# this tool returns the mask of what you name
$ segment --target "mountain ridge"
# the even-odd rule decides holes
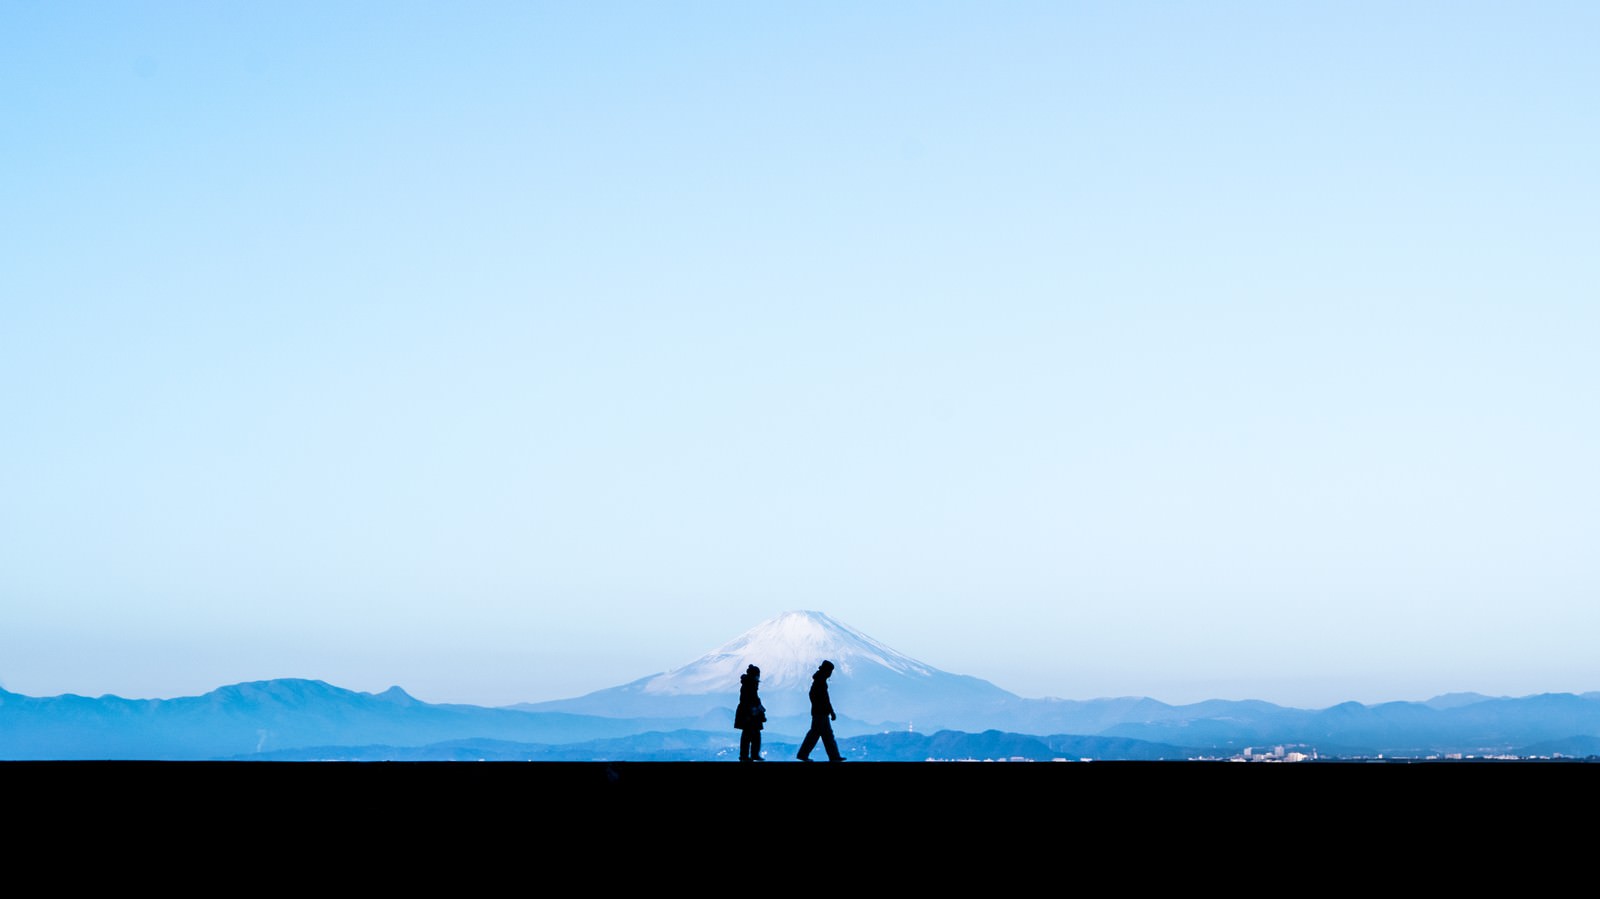
[[[198,696],[162,699],[89,698],[72,694],[40,698],[0,691],[0,759],[326,760],[341,757],[329,747],[368,747],[366,758],[460,760],[462,754],[437,750],[453,741],[500,741],[511,754],[573,761],[591,757],[588,747],[606,746],[604,757],[722,758],[737,737],[720,712],[693,718],[620,718],[424,702],[395,687],[377,694],[347,690],[319,680],[287,678],[228,685]],[[1600,694],[1549,693],[1494,699],[1440,710],[1419,702],[1343,703],[1320,710],[1294,709],[1260,701],[1210,701],[1177,707],[1151,700],[1081,701],[1099,726],[1076,731],[942,730],[933,732],[1093,740],[1105,759],[1171,758],[1175,750],[1191,758],[1232,756],[1249,747],[1295,746],[1329,757],[1546,755],[1591,755],[1600,748]],[[841,745],[897,734],[926,739],[930,731],[875,729],[858,725],[841,730]],[[769,726],[768,750],[795,744],[802,730]],[[693,734],[680,740],[678,754],[651,747],[661,733]],[[1254,712],[1249,716],[1217,714],[1237,707]]]
[[[336,747],[388,747],[372,751],[407,756],[468,741],[495,741],[512,746],[567,746],[567,750],[541,752],[566,758],[588,746],[657,753],[648,734],[693,733],[677,750],[696,758],[721,756],[694,747],[733,745],[732,712],[738,676],[749,663],[762,667],[768,748],[796,741],[810,723],[805,688],[823,657],[837,665],[832,685],[840,742],[898,734],[964,733],[1035,737],[1047,735],[1093,738],[1100,750],[1140,758],[1182,752],[1194,757],[1232,756],[1254,747],[1305,747],[1313,753],[1353,755],[1487,755],[1543,746],[1565,754],[1600,745],[1600,693],[1545,693],[1516,698],[1449,692],[1422,702],[1340,703],[1321,709],[1295,709],[1260,700],[1208,700],[1180,706],[1137,695],[1083,700],[1024,698],[981,679],[931,667],[819,611],[796,611],[769,618],[685,665],[571,699],[493,707],[422,702],[397,684],[377,693],[353,691],[311,678],[285,678],[228,684],[198,696],[161,699],[80,696],[30,697],[0,689],[0,759],[218,759],[304,757]]]

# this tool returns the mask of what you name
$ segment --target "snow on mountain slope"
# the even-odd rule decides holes
[[[738,692],[739,677],[750,663],[760,668],[762,689],[781,690],[797,687],[808,690],[814,673],[825,658],[836,665],[835,677],[849,678],[873,665],[904,676],[929,678],[937,672],[823,613],[814,611],[791,611],[761,623],[696,660],[643,681],[643,693],[664,695]]]
[[[1001,709],[1013,705],[1020,698],[982,679],[941,671],[918,661],[819,611],[789,611],[759,624],[704,655],[681,666],[619,686],[568,699],[515,706],[529,711],[558,711],[611,717],[700,715],[720,709],[731,710],[738,693],[739,677],[751,663],[762,669],[761,694],[769,715],[769,728],[805,729],[809,708],[808,692],[814,672],[824,658],[833,662],[836,670],[829,684],[841,732],[916,725],[957,727],[992,720]]]

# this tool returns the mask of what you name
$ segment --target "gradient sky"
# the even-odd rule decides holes
[[[0,17],[0,687],[30,695],[182,696],[245,680],[303,676],[371,692],[397,684],[423,700],[494,705],[574,696],[682,665],[783,610],[818,609],[923,662],[1033,697],[1257,698],[1306,708],[1474,691],[1497,695],[1600,690],[1600,53],[1600,4],[1433,2],[978,3],[490,2],[11,2]]]

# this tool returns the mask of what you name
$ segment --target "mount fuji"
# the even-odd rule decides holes
[[[1024,700],[983,679],[942,671],[905,655],[820,611],[790,611],[764,621],[686,665],[620,685],[569,699],[515,705],[514,709],[611,717],[696,717],[726,709],[730,723],[741,676],[752,663],[761,670],[761,698],[768,711],[768,729],[804,733],[809,724],[809,689],[814,671],[825,658],[836,665],[829,688],[839,718],[834,727],[842,735],[890,730],[985,729]]]
[[[133,700],[112,696],[31,697],[0,690],[0,760],[54,759],[457,760],[729,759],[738,744],[731,722],[741,673],[752,663],[761,669],[769,748],[794,746],[809,726],[808,687],[821,660],[836,664],[829,690],[839,718],[833,725],[847,756],[885,760],[944,758],[1036,758],[1155,759],[1235,757],[1256,746],[1329,758],[1480,756],[1600,758],[1600,693],[1535,695],[1517,698],[1450,693],[1425,702],[1344,703],[1321,710],[1287,708],[1256,700],[1210,700],[1179,707],[1137,696],[1082,700],[1023,698],[982,679],[936,670],[819,611],[792,611],[763,622],[683,666],[574,698],[493,708],[420,702],[398,687],[376,694],[355,692],[316,680],[284,679],[230,685],[196,697]]]

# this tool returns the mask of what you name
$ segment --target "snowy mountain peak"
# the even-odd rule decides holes
[[[839,726],[899,729],[913,726],[959,728],[972,722],[993,723],[998,711],[1021,699],[979,678],[945,672],[909,657],[822,612],[789,611],[754,626],[691,663],[584,696],[518,707],[531,711],[555,711],[605,717],[659,718],[709,715],[731,725],[731,707],[738,695],[741,676],[752,663],[761,669],[760,698],[767,709],[769,726],[797,736],[809,725],[809,688],[822,660],[833,661],[835,668],[829,690],[839,716]]]
[[[761,670],[762,689],[806,689],[823,659],[833,661],[839,675],[848,677],[876,668],[897,674],[930,677],[935,671],[819,611],[789,611],[761,623],[694,661],[651,678],[641,686],[644,692],[654,694],[698,694],[737,691],[740,676],[752,663]]]

